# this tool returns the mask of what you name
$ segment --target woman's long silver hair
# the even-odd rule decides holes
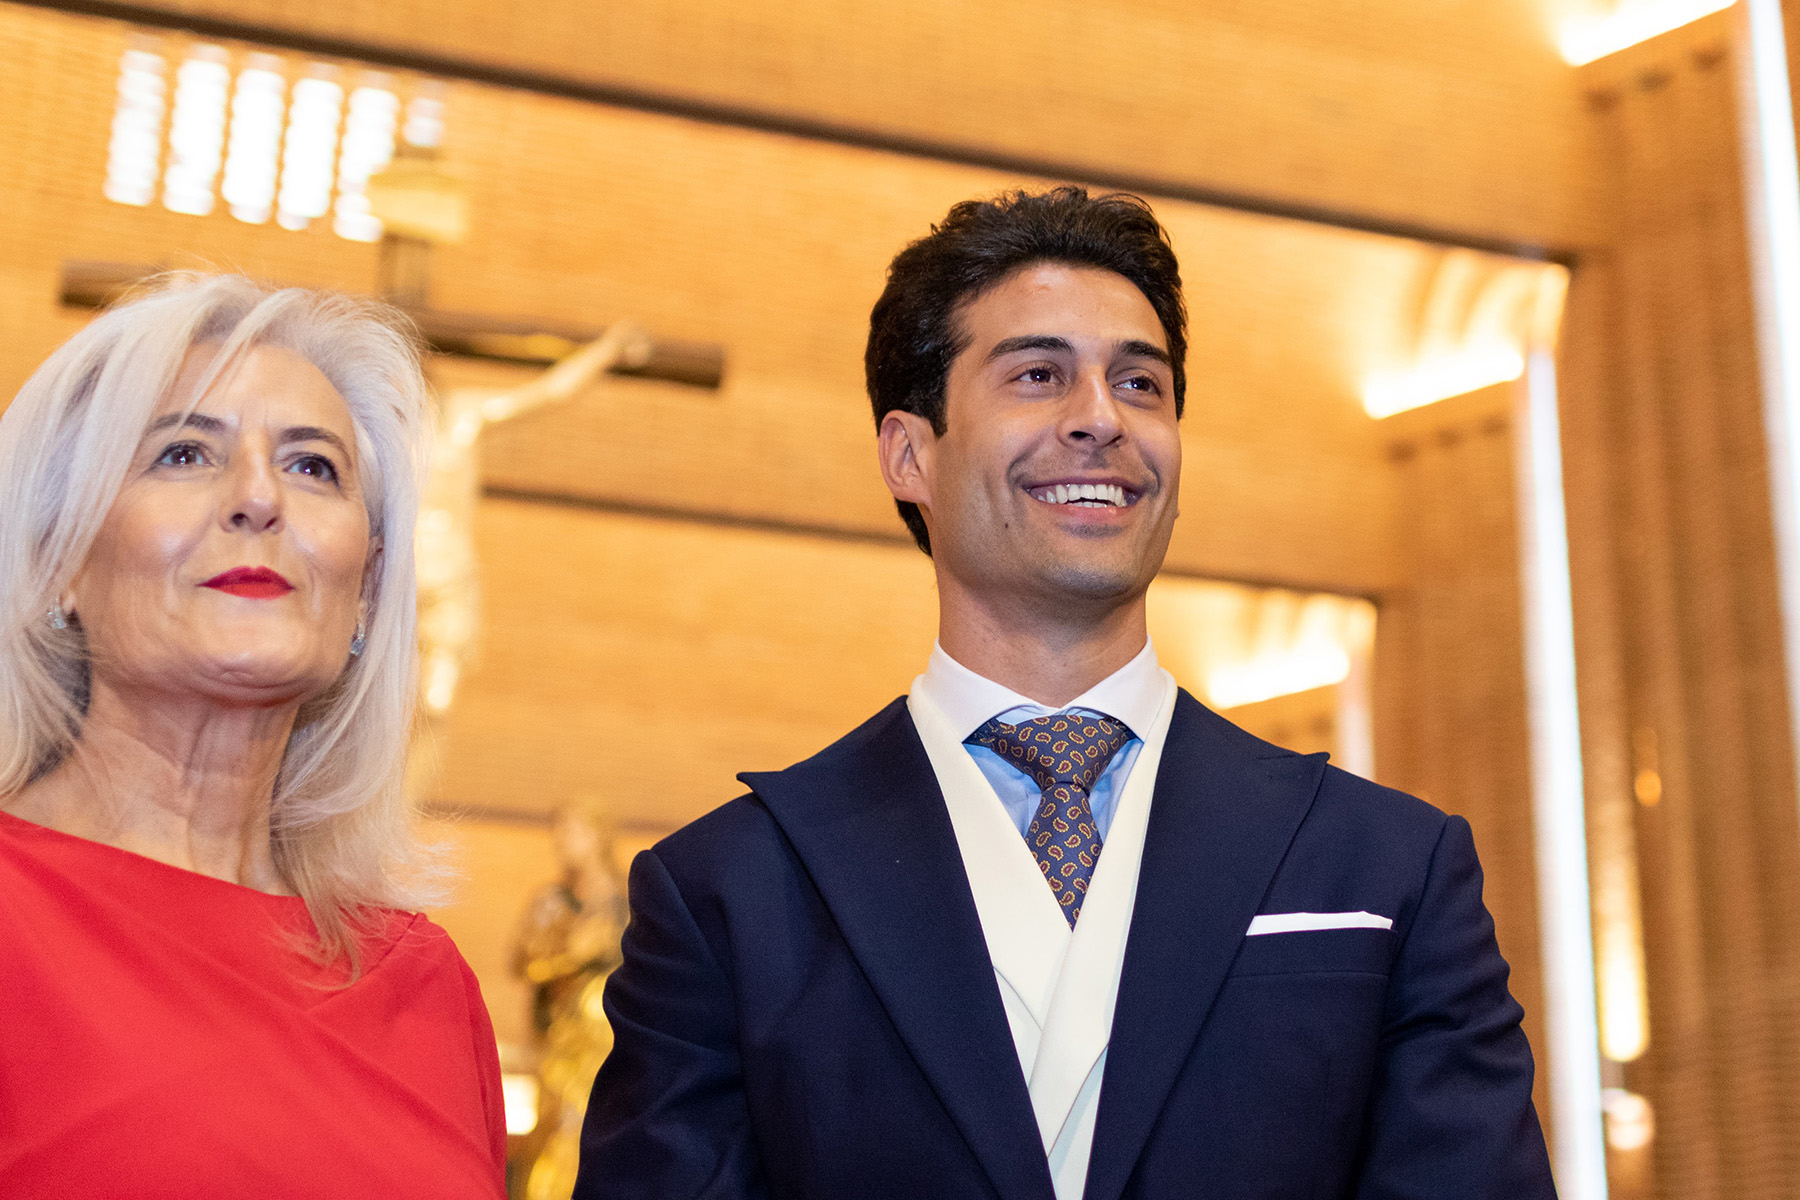
[[[145,294],[99,316],[44,361],[0,417],[0,797],[17,792],[70,754],[83,722],[89,678],[84,639],[76,626],[58,630],[48,615],[84,561],[126,478],[147,426],[192,348],[205,342],[220,346],[208,382],[258,344],[282,346],[316,366],[344,398],[352,415],[370,529],[384,547],[369,597],[365,647],[330,688],[306,702],[298,714],[271,800],[272,850],[285,881],[305,900],[318,931],[321,956],[359,962],[354,928],[376,907],[416,908],[428,899],[429,857],[419,847],[401,784],[414,704],[416,665],[414,527],[429,450],[429,407],[417,353],[398,315],[378,304],[314,290],[268,288],[234,275],[170,275]]]

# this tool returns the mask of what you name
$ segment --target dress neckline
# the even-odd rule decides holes
[[[229,890],[225,894],[236,894],[287,911],[297,906],[304,911],[305,901],[297,895],[272,893],[165,862],[134,851],[60,830],[0,810],[0,831],[10,829],[18,836],[43,838],[97,858],[109,859],[116,869],[136,870],[148,875],[156,875],[171,883],[179,884],[185,881],[200,881],[189,885],[198,888],[212,887]]]

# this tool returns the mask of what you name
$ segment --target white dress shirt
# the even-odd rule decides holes
[[[1059,1200],[1078,1200],[1084,1187],[1113,1013],[1156,774],[1174,705],[1176,687],[1148,644],[1131,662],[1063,708],[1052,709],[972,672],[935,646],[925,673],[915,680],[908,704],[948,807]],[[1117,718],[1135,733],[1096,783],[1093,806],[1104,844],[1079,920],[1072,931],[1022,836],[1041,795],[1035,782],[983,747],[970,747],[962,740],[996,715],[1012,722],[1074,709]],[[1102,817],[1098,800],[1104,786],[1107,809]]]
[[[1147,642],[1143,650],[1123,667],[1061,709],[1044,706],[966,668],[935,643],[924,674],[915,681],[914,692],[924,689],[930,700],[965,740],[991,718],[1011,724],[1074,710],[1121,720],[1135,735],[1121,747],[1090,791],[1090,806],[1103,843],[1108,834],[1121,789],[1143,747],[1143,733],[1156,714],[1162,695],[1164,677],[1152,645]],[[1038,784],[1003,756],[985,746],[967,744],[967,750],[996,793],[1021,835],[1025,835],[1042,796]]]

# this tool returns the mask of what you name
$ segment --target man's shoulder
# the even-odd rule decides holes
[[[774,787],[825,785],[859,770],[867,770],[871,754],[878,754],[897,734],[896,724],[910,720],[904,697],[899,697],[846,735],[814,754],[778,772],[745,772],[738,776],[750,790],[695,819],[656,843],[651,849],[673,873],[682,869],[718,869],[733,860],[766,856],[771,849],[787,850],[787,840],[762,793]]]
[[[1426,800],[1395,788],[1382,785],[1337,767],[1327,765],[1316,805],[1322,805],[1328,814],[1341,814],[1346,818],[1435,839],[1451,816]]]
[[[1364,778],[1326,762],[1323,766],[1307,823],[1316,829],[1321,826],[1338,833],[1350,828],[1434,844],[1451,816],[1422,798]],[[1192,704],[1190,728],[1202,740],[1211,741],[1215,752],[1221,749],[1253,761],[1269,774],[1299,776],[1318,769],[1324,755],[1299,753],[1259,738],[1183,694],[1184,706]],[[1195,746],[1195,752],[1205,752],[1205,746]]]

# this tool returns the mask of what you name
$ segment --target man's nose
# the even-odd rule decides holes
[[[1081,374],[1070,391],[1063,426],[1063,435],[1066,440],[1087,444],[1107,445],[1116,440],[1123,430],[1117,400],[1113,395],[1110,383],[1104,371],[1092,370]]]

